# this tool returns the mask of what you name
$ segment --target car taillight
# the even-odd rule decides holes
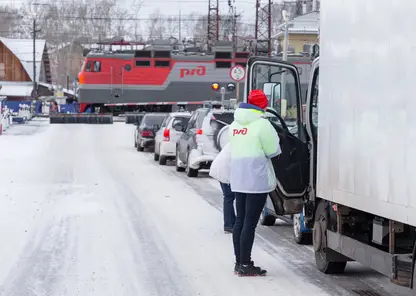
[[[163,134],[164,140],[165,141],[170,141],[170,129],[165,129]]]
[[[154,134],[150,131],[142,131],[141,136],[144,137],[148,137],[153,135]]]
[[[203,133],[202,129],[197,129],[196,131],[196,135],[195,140],[198,145],[198,141],[199,135],[200,137]]]

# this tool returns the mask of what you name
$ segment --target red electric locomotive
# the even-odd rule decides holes
[[[230,76],[230,70],[235,64],[245,67],[249,56],[249,52],[234,52],[231,44],[227,42],[220,42],[215,46],[212,54],[196,51],[187,50],[180,52],[173,49],[172,45],[157,43],[139,50],[97,51],[91,51],[87,55],[78,78],[78,98],[81,113],[89,106],[99,107],[101,112],[122,113],[128,111],[153,111],[170,112],[174,106],[185,105],[201,106],[207,100],[217,100],[220,96],[220,92],[212,88],[213,82],[225,87],[233,82]],[[303,61],[297,61],[300,67],[307,67],[304,72],[309,72],[310,62],[306,57]],[[235,88],[227,91],[226,98],[236,98]],[[123,45],[132,45],[124,41]]]

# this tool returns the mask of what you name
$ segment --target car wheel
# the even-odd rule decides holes
[[[142,152],[144,151],[144,148],[140,146],[140,143],[137,143],[137,151]]]
[[[301,214],[294,214],[293,217],[293,227],[294,239],[296,243],[301,244],[311,244],[312,242],[312,234],[310,233],[306,233],[302,232],[302,225]]]
[[[175,164],[176,171],[181,172],[185,171],[185,169],[183,167],[179,166],[180,159],[179,158],[178,151],[178,147],[176,147],[176,151]]]
[[[190,154],[188,150],[187,158],[186,171],[188,177],[194,178],[198,176],[198,170],[197,170],[190,168],[189,163],[189,158]]]
[[[155,150],[154,155],[154,161],[159,161],[160,159],[160,157],[156,152]]]
[[[276,218],[275,216],[269,214],[266,208],[264,208],[261,214],[261,216],[260,221],[261,225],[268,226],[273,226],[275,224]]]
[[[166,165],[167,161],[167,160],[166,156],[160,156],[159,159],[159,165]]]

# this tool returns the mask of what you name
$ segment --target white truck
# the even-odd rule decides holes
[[[320,57],[314,61],[311,72],[309,89],[306,98],[302,98],[297,66],[267,57],[253,57],[248,62],[245,89],[245,98],[252,89],[268,89],[272,86],[281,97],[275,98],[269,112],[275,116],[283,153],[273,160],[278,181],[277,190],[271,195],[274,205],[280,214],[291,214],[303,211],[307,227],[313,227],[313,243],[317,268],[324,273],[342,273],[348,261],[357,261],[389,277],[393,283],[412,289],[415,280],[416,226],[416,105],[415,93],[416,65],[415,52],[416,2],[391,0],[328,0],[321,3],[320,48]],[[298,128],[293,135],[288,129],[295,123]],[[301,109],[306,103],[306,113]],[[416,295],[416,287],[411,294]]]

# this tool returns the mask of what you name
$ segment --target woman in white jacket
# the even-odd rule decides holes
[[[230,182],[230,146],[228,143],[221,151],[215,159],[211,165],[210,171],[209,175],[213,178],[220,182],[220,183],[224,198],[223,205],[224,225],[224,229],[225,233],[232,233],[234,225],[236,218],[234,207],[235,194],[231,191]]]

